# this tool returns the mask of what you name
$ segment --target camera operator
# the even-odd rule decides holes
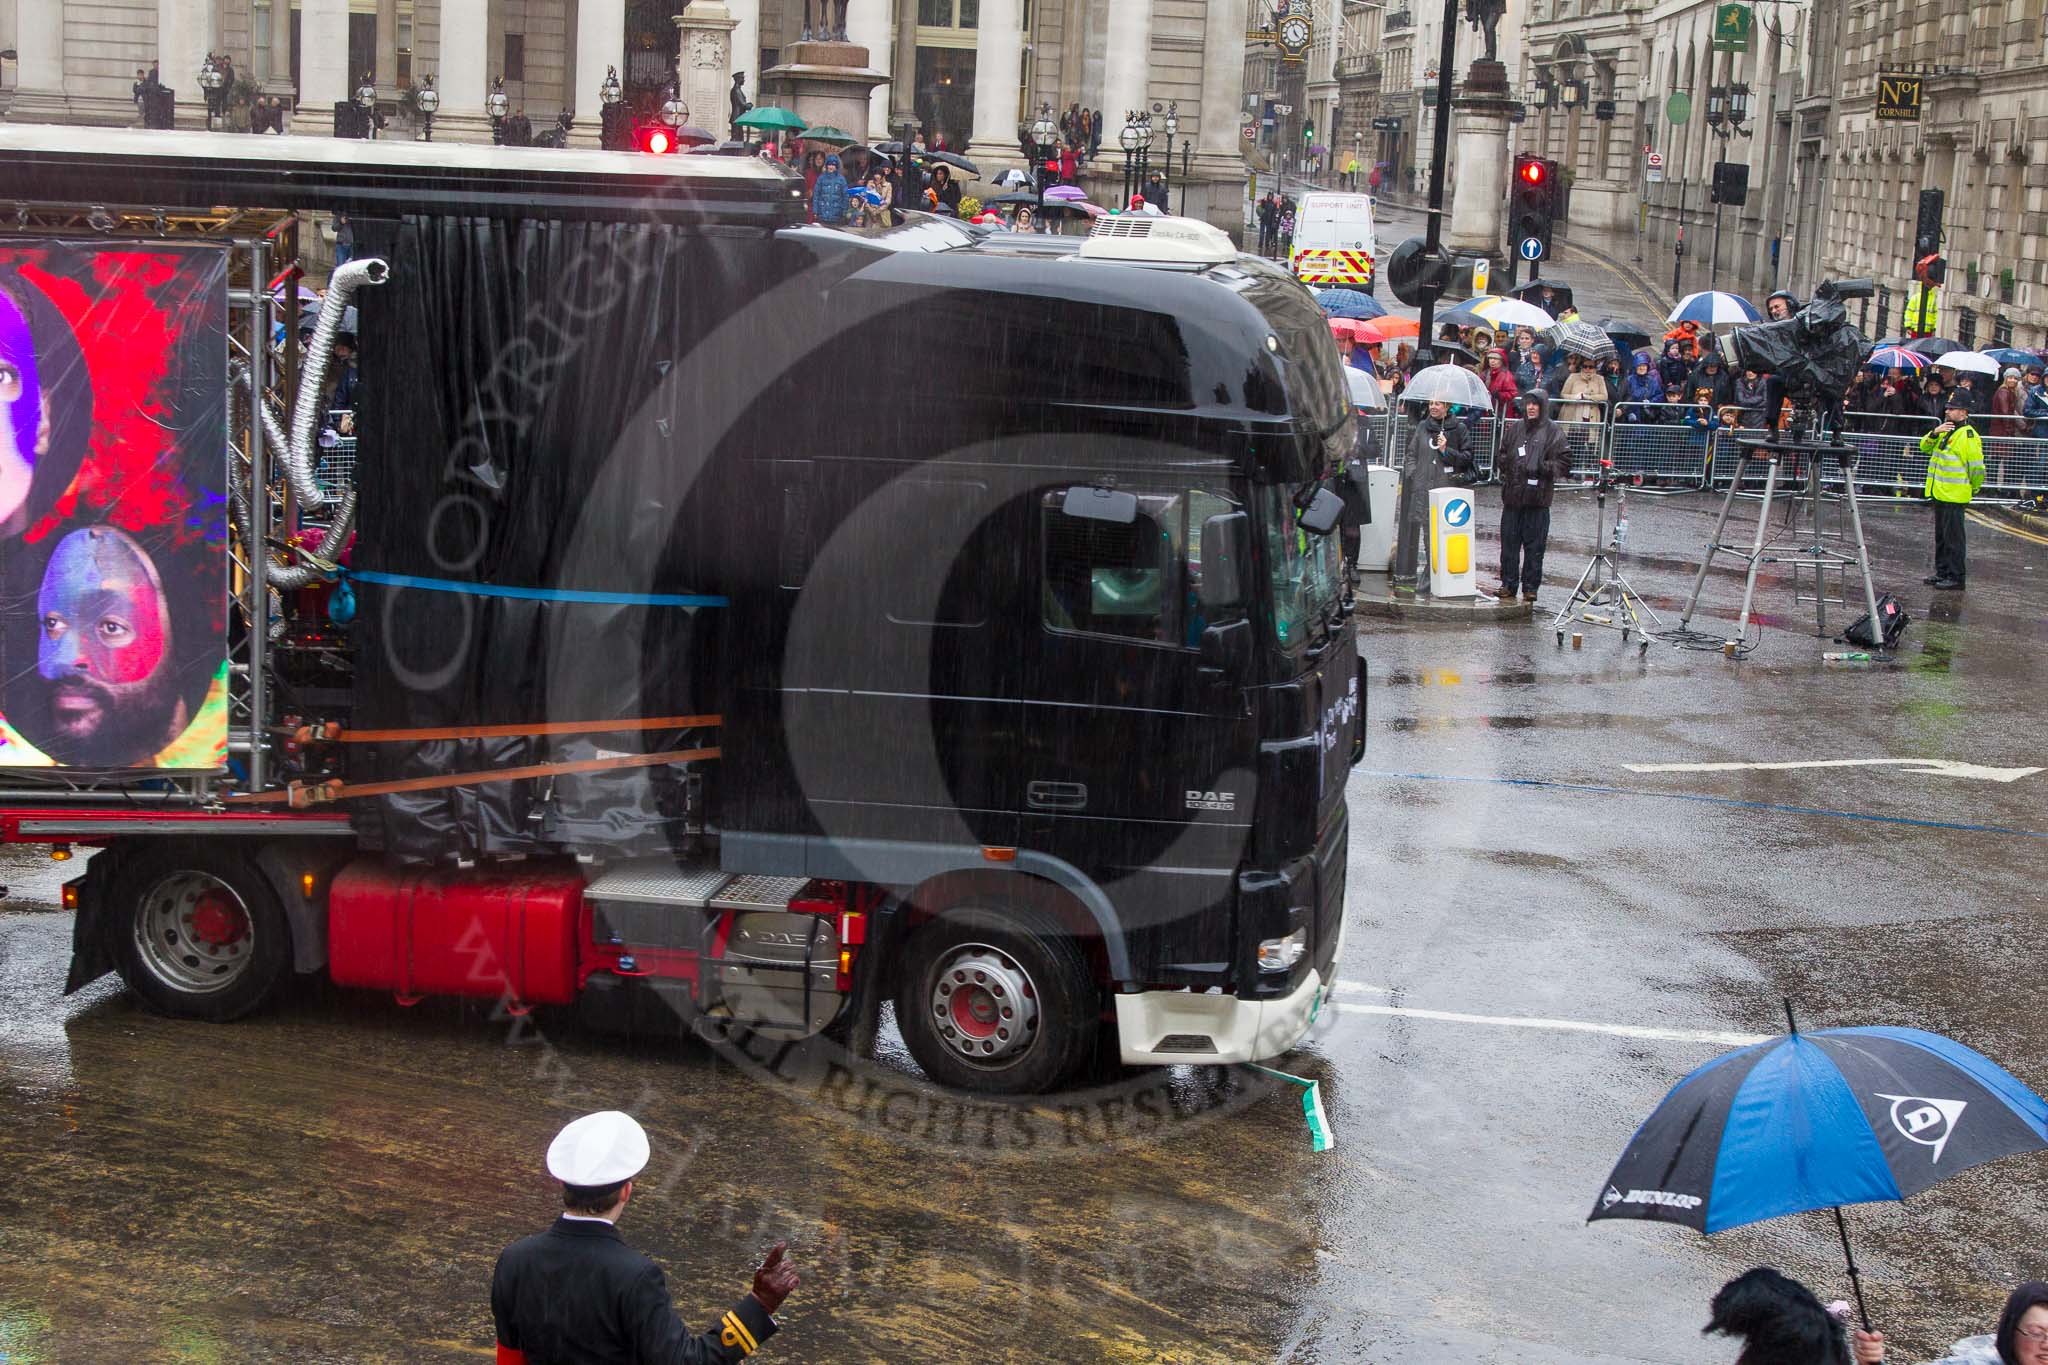
[[[1409,595],[1416,591],[1419,568],[1418,559],[1432,491],[1471,476],[1474,469],[1468,429],[1461,419],[1451,416],[1448,403],[1432,400],[1414,421],[1403,459],[1396,549],[1391,574],[1394,592]]]
[[[1946,401],[1943,421],[1919,441],[1919,449],[1930,458],[1923,495],[1935,504],[1935,573],[1923,582],[1939,590],[1964,590],[1966,577],[1965,509],[1985,479],[1981,440],[1971,422],[1967,399],[1959,392],[1952,392]]]
[[[1520,416],[1502,430],[1496,467],[1502,483],[1501,572],[1498,594],[1504,602],[1519,594],[1524,602],[1535,603],[1541,583],[1556,479],[1569,476],[1571,461],[1566,434],[1548,416],[1548,397],[1535,390],[1521,395],[1515,407]]]

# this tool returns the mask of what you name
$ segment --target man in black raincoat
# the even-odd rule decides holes
[[[1504,602],[1519,594],[1523,601],[1534,603],[1541,584],[1556,479],[1569,476],[1571,460],[1566,434],[1549,417],[1548,396],[1537,390],[1519,395],[1514,406],[1518,417],[1503,428],[1495,464],[1502,484],[1501,577],[1497,593]]]
[[[1347,602],[1353,597],[1357,575],[1357,561],[1361,540],[1361,527],[1372,522],[1367,467],[1382,462],[1376,414],[1361,410],[1357,415],[1353,448],[1349,456],[1333,469],[1326,485],[1343,499],[1344,509],[1338,521],[1344,561],[1344,587]]]
[[[1408,595],[1416,592],[1419,553],[1422,548],[1432,490],[1452,485],[1461,476],[1469,476],[1474,469],[1468,429],[1463,421],[1450,415],[1447,403],[1433,400],[1414,418],[1402,464],[1396,549],[1391,572],[1393,591]]]

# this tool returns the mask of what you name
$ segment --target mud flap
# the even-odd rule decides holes
[[[102,865],[111,855],[103,852],[89,861],[84,875],[79,881],[78,908],[75,913],[72,956],[63,993],[69,995],[114,970],[114,962],[105,942],[100,922],[98,890],[108,874],[101,872]]]

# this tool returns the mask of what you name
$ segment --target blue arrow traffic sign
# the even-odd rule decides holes
[[[1540,238],[1533,236],[1523,238],[1519,245],[1519,254],[1521,258],[1532,262],[1541,259],[1544,253],[1544,247]]]
[[[1472,506],[1470,502],[1464,499],[1446,500],[1444,512],[1446,522],[1453,527],[1463,527],[1471,518]]]

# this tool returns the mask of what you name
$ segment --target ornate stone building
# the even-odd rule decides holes
[[[14,120],[125,124],[138,120],[132,88],[138,72],[157,64],[162,82],[177,91],[180,124],[198,127],[206,114],[197,74],[208,52],[225,52],[253,89],[295,101],[294,132],[331,132],[334,108],[370,75],[397,136],[412,133],[405,91],[432,73],[441,99],[435,138],[489,139],[484,100],[501,75],[510,104],[543,129],[560,109],[574,113],[576,140],[594,140],[604,72],[615,65],[628,89],[652,90],[671,77],[679,54],[675,0],[0,0],[0,44],[20,53],[0,74],[0,96]],[[1101,109],[1109,125],[1091,186],[1112,191],[1121,183],[1117,136],[1127,111],[1174,110],[1173,180],[1186,186],[1188,211],[1237,229],[1244,172],[1240,117],[1248,0],[847,0],[846,33],[891,80],[875,88],[867,126],[847,131],[879,138],[914,120],[930,134],[987,159],[986,171],[1020,162],[1018,130],[1038,107]],[[787,46],[825,23],[825,0],[724,0],[732,20],[732,66],[746,71],[749,94]],[[725,109],[692,109],[693,120],[723,133]],[[1169,152],[1157,138],[1149,154],[1156,167]]]

